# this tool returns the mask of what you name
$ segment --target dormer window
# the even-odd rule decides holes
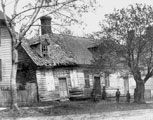
[[[42,44],[42,57],[47,57],[48,55],[48,45],[44,44]]]
[[[47,39],[40,39],[40,42],[37,43],[36,48],[34,48],[36,53],[37,52],[40,55],[40,57],[48,57],[48,47],[49,47],[50,43],[48,42]],[[33,46],[33,47],[35,47]]]

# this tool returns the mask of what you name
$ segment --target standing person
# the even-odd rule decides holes
[[[129,104],[130,103],[130,99],[131,97],[129,92],[128,90],[126,96],[126,100]]]
[[[102,98],[104,100],[106,100],[106,91],[105,86],[103,87]]]
[[[117,89],[116,94],[116,102],[119,103],[120,93],[119,89]]]
[[[97,96],[95,89],[93,89],[91,93],[91,97],[93,101],[93,102],[97,102],[98,101]]]
[[[134,90],[134,103],[136,100],[136,87]]]

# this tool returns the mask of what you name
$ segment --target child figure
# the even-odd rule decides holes
[[[106,93],[105,86],[103,87],[102,98],[104,100],[106,100]]]
[[[128,90],[126,96],[126,100],[129,104],[130,103],[130,99],[131,97],[129,92]]]
[[[96,91],[95,93],[95,89],[93,89],[91,93],[91,97],[94,102],[97,102],[98,101]]]
[[[119,89],[117,89],[116,94],[116,102],[119,103],[120,93]]]

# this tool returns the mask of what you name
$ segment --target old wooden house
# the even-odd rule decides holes
[[[33,82],[37,84],[38,95],[40,100],[44,101],[61,99],[65,98],[69,98],[71,96],[70,91],[73,91],[74,89],[78,89],[83,92],[84,95],[89,95],[94,85],[98,86],[97,89],[101,95],[101,89],[103,82],[101,79],[101,69],[96,66],[92,65],[92,54],[88,48],[92,46],[93,42],[91,39],[66,35],[56,34],[51,34],[51,27],[45,27],[51,22],[49,17],[42,17],[41,20],[42,25],[41,32],[42,30],[42,35],[38,37],[28,40],[23,40],[21,46],[17,49],[19,49],[19,65],[18,78],[19,82],[23,87],[26,82],[32,83]]]
[[[28,40],[23,40],[21,44],[18,48],[19,52],[19,59],[17,75],[17,81],[18,97],[19,101],[29,103],[36,102],[37,98],[42,101],[58,100],[68,98],[76,95],[71,92],[77,90],[81,91],[81,95],[89,96],[92,89],[95,88],[100,95],[104,85],[108,94],[113,96],[118,87],[124,95],[128,89],[132,93],[135,86],[134,80],[130,77],[123,76],[121,78],[122,74],[118,72],[109,73],[98,66],[92,64],[93,57],[96,47],[93,43],[93,40],[85,38],[59,34],[53,34],[51,31],[51,19],[48,17],[42,17],[41,20],[42,27],[41,29],[42,35],[32,39]],[[10,100],[10,96],[7,90],[11,89],[10,88],[10,79],[12,63],[11,40],[10,36],[5,24],[3,15],[0,11],[0,74],[0,88],[5,91],[0,91],[0,97],[9,100],[0,100],[0,105]],[[152,82],[148,81],[146,85],[152,94]]]

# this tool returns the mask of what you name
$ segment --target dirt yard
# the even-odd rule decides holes
[[[126,103],[124,102],[120,103],[116,103],[113,101],[100,101],[96,103],[91,102],[93,101],[88,100],[86,101],[81,101],[63,102],[57,102],[53,103],[47,102],[49,103],[43,103],[39,104],[40,107],[37,105],[33,105],[33,107],[23,107],[21,108],[21,112],[20,114],[16,113],[15,112],[8,109],[0,111],[0,118],[6,119],[17,118],[20,120],[21,118],[23,119],[29,117],[27,118],[31,118],[40,117],[40,118],[48,116],[57,116],[58,119],[58,116],[65,116],[69,115],[75,117],[73,116],[78,116],[78,117],[86,115],[88,115],[85,117],[89,118],[89,116],[94,118],[93,115],[99,116],[105,118],[109,118],[111,114],[112,115],[114,116],[118,116],[122,115],[123,116],[136,115],[130,112],[133,111],[145,110],[143,111],[150,110],[153,112],[153,104],[152,102],[145,104]],[[72,119],[67,119],[70,120],[74,120]],[[83,120],[85,120],[84,119],[81,118]],[[89,119],[85,119],[86,120],[88,120]],[[96,118],[95,116],[95,120]],[[148,120],[147,118],[146,120]],[[119,114],[120,113],[122,114]]]

